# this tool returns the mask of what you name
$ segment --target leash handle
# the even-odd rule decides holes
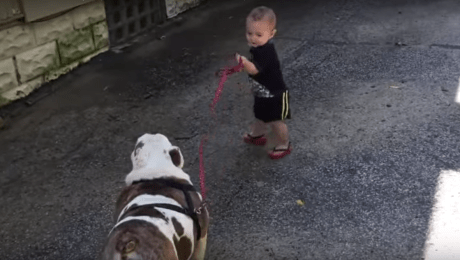
[[[224,84],[229,76],[235,73],[240,71],[244,67],[242,58],[240,56],[239,63],[239,64],[231,68],[227,67],[224,68],[221,74],[221,79],[220,79],[218,88],[216,90],[214,98],[211,104],[211,113],[214,118],[216,118],[215,107],[220,98],[222,92],[224,87]]]

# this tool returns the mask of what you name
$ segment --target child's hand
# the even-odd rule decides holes
[[[236,62],[237,61],[239,64],[241,59],[241,62],[242,60],[243,65],[247,62],[247,58],[238,54],[237,52],[235,55]],[[239,70],[240,71],[244,70],[243,69],[243,68]]]
[[[236,52],[235,57],[237,62],[239,63],[240,61],[241,58],[244,63],[247,59],[246,57],[242,56],[237,53]]]
[[[238,64],[241,57],[241,54],[240,56],[237,52],[235,55],[236,62],[237,60]]]

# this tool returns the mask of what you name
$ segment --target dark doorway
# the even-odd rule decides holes
[[[110,40],[111,47],[121,44],[158,24],[163,23],[166,19],[166,9],[164,0],[105,0],[105,4]]]

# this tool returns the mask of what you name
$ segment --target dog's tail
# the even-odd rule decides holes
[[[119,237],[116,239],[109,238],[108,242],[105,247],[101,255],[100,260],[127,260],[129,259],[134,260],[134,259],[138,260],[145,259],[137,251],[139,243],[135,237],[131,237],[131,239],[127,239],[130,241],[122,241],[125,239],[119,239],[122,237]]]
[[[148,223],[135,221],[129,221],[124,223],[113,230],[110,234],[106,244],[101,254],[100,260],[143,260],[166,259],[176,259],[176,250],[174,246],[157,227]]]

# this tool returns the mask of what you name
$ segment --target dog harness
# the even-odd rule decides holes
[[[132,185],[140,184],[144,187],[155,186],[165,186],[177,189],[182,191],[186,200],[187,204],[187,209],[180,206],[167,203],[153,203],[138,205],[134,205],[122,211],[122,213],[119,217],[119,219],[123,219],[128,213],[137,209],[147,207],[155,207],[162,208],[175,211],[188,216],[192,219],[197,229],[197,242],[201,237],[201,227],[199,223],[198,216],[196,212],[189,192],[197,192],[195,188],[191,185],[178,183],[177,181],[170,179],[160,178],[162,179],[146,180],[142,179],[138,181],[133,182]],[[142,194],[150,194],[155,195],[148,191]]]

